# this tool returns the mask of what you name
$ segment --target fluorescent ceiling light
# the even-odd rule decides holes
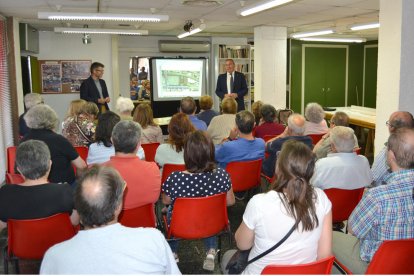
[[[354,31],[358,30],[362,30],[369,29],[378,28],[380,27],[380,23],[376,22],[372,23],[359,24],[351,26],[350,29]]]
[[[366,42],[366,39],[364,38],[353,38],[349,37],[345,38],[337,38],[319,37],[308,37],[306,38],[301,38],[300,40],[304,41],[308,41],[327,42],[335,42],[354,43],[359,43]]]
[[[111,34],[130,35],[148,35],[148,30],[132,30],[112,29],[103,29],[83,28],[62,28],[56,27],[55,29],[54,27],[54,32],[58,33],[71,34]]]
[[[177,36],[179,38],[183,38],[194,34],[200,32],[205,29],[206,25],[204,24],[199,24],[201,25],[197,28],[190,30],[192,31],[186,32],[185,32]]]
[[[52,13],[48,12],[38,12],[38,19],[61,20],[79,20],[102,21],[136,21],[153,22],[168,21],[170,16],[166,15],[144,14],[141,15],[137,14],[123,14],[101,13],[74,13],[56,12]]]
[[[255,4],[255,5],[248,6],[239,10],[238,13],[238,14],[242,16],[246,16],[259,12],[287,3],[292,1],[294,0],[266,0],[268,1],[263,1]]]
[[[294,39],[308,37],[321,35],[332,34],[334,31],[331,29],[326,29],[328,30],[310,31],[306,32],[302,32],[294,33],[289,36],[292,38],[296,38]]]

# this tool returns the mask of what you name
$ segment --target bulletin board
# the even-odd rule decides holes
[[[41,92],[51,94],[76,93],[80,93],[80,86],[82,82],[90,76],[90,68],[92,61],[90,60],[39,60],[39,64],[41,76],[41,85],[42,87]]]

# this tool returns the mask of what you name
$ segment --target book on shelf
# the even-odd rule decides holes
[[[219,57],[222,58],[249,58],[249,49],[247,48],[237,47],[232,48],[225,45],[219,45]]]

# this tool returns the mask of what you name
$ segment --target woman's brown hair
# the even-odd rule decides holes
[[[210,137],[203,131],[197,130],[189,135],[185,142],[184,149],[184,159],[186,168],[188,172],[195,173],[202,173],[209,172],[213,171],[216,167],[215,160],[215,148],[213,143]]]
[[[277,159],[276,170],[276,179],[273,184],[273,188],[279,195],[288,212],[296,221],[297,225],[301,222],[303,231],[310,231],[317,227],[319,223],[316,213],[315,206],[315,193],[313,187],[309,182],[313,174],[315,165],[315,158],[313,152],[304,143],[294,140],[290,140],[283,143],[282,149]]]
[[[153,119],[153,112],[150,105],[146,103],[142,103],[137,106],[134,112],[133,119],[136,122],[140,124],[143,129],[144,129],[148,126],[157,126]]]
[[[185,140],[189,134],[195,131],[195,129],[193,125],[186,114],[182,113],[178,113],[174,115],[173,115],[168,126],[168,130],[169,134],[168,143],[175,146],[176,153],[177,152],[181,152],[183,149]]]

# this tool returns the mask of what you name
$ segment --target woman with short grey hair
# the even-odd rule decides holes
[[[78,172],[86,167],[86,163],[79,155],[70,142],[64,136],[55,133],[58,123],[58,118],[56,112],[49,106],[42,103],[31,108],[24,117],[27,124],[30,129],[29,133],[23,138],[22,142],[29,140],[39,140],[45,142],[49,149],[51,154],[52,165],[49,180],[55,183],[68,183],[75,186],[75,174],[72,165],[76,168]]]
[[[42,97],[39,93],[27,93],[24,98],[24,102],[26,109],[26,110],[19,118],[19,135],[22,137],[28,133],[29,129],[25,122],[24,117],[29,109],[36,105],[44,103],[44,101]]]
[[[124,97],[120,97],[117,99],[116,106],[116,110],[118,114],[121,118],[121,120],[133,120],[133,118],[131,114],[134,108],[134,106],[133,101],[129,98]]]
[[[328,127],[326,121],[324,120],[325,114],[325,113],[321,105],[317,104],[319,103],[308,103],[305,109],[305,117],[307,120],[305,124],[305,130],[304,135],[315,134],[324,134],[328,132]]]

